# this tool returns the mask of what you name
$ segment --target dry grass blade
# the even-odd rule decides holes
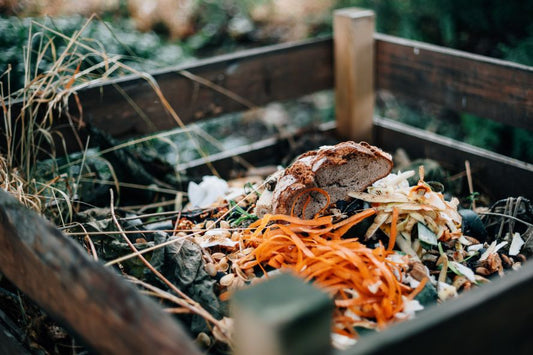
[[[124,277],[129,281],[133,283],[141,286],[150,292],[151,295],[160,298],[160,299],[170,301],[191,312],[188,302],[183,299],[178,297],[155,286],[151,284],[142,281],[130,275]]]
[[[91,54],[82,54],[78,51],[81,34],[92,20],[88,20],[82,28],[67,40],[61,53],[58,53],[53,40],[46,31],[35,32],[33,27],[42,25],[32,20],[29,32],[27,45],[24,49],[25,81],[23,88],[14,93],[2,91],[2,103],[4,110],[4,132],[6,143],[6,154],[2,170],[8,176],[18,175],[18,181],[10,181],[16,186],[4,189],[11,192],[26,205],[25,200],[34,201],[28,205],[41,213],[46,205],[34,202],[47,197],[43,193],[48,192],[55,201],[54,205],[58,207],[60,220],[64,223],[72,216],[71,200],[75,193],[77,184],[74,185],[74,193],[63,191],[51,185],[47,185],[35,180],[36,161],[41,154],[52,159],[56,157],[55,146],[57,140],[66,147],[62,134],[51,129],[57,116],[65,112],[71,124],[72,118],[68,111],[68,99],[79,88],[78,82],[91,82],[91,76],[105,63],[100,63],[81,71],[81,64],[86,62]],[[13,102],[20,102],[20,113],[14,118],[11,108]],[[45,59],[53,64],[49,69],[41,73],[40,66]],[[66,203],[68,214],[64,217],[60,207]],[[23,193],[29,197],[22,197]]]
[[[181,128],[185,129],[186,127],[182,120],[168,101],[154,78],[149,74],[135,69],[118,61],[118,58],[108,58],[105,54],[78,40],[79,35],[75,37],[71,38],[43,24],[35,23],[35,25],[39,26],[45,30],[57,36],[65,39],[88,51],[90,53],[94,55],[102,56],[105,61],[110,62],[115,66],[125,71],[136,75],[145,80],[150,86],[159,99],[161,103],[167,112],[177,124]],[[214,175],[218,176],[218,172],[216,171],[211,163],[207,161],[207,155],[203,149],[189,132],[185,130],[199,154],[205,159],[211,171]],[[82,86],[73,85],[71,89],[76,90],[82,88]],[[89,22],[93,20],[94,16],[93,16],[87,21]],[[78,32],[81,33],[86,26]],[[83,86],[88,85],[85,82]]]
[[[193,313],[198,315],[205,319],[207,322],[212,324],[219,329],[229,338],[229,331],[226,330],[221,322],[215,318],[208,312],[197,302],[192,299],[173,284],[149,263],[140,253],[131,242],[125,234],[121,234],[123,238],[135,255],[139,257],[146,267],[173,291],[185,301],[182,305]],[[113,221],[119,231],[123,231],[121,226],[114,212],[114,199],[112,190],[110,190],[110,208]]]
[[[83,232],[79,234],[85,237],[83,239],[90,252],[91,255],[95,261],[98,261],[98,257],[95,246],[90,237],[90,232],[88,232],[83,224],[76,222],[75,225],[80,227],[84,232]]]
[[[179,132],[161,133],[138,141],[145,141],[152,138],[160,138],[184,132],[190,135],[189,129],[184,126],[178,116],[168,104],[154,79],[150,75],[139,72],[121,63],[121,56],[108,56],[102,48],[93,48],[95,42],[82,37],[83,33],[94,19],[92,15],[79,30],[69,37],[57,31],[46,24],[32,21],[25,51],[25,84],[24,88],[12,94],[5,95],[3,85],[1,103],[3,107],[5,132],[7,144],[7,154],[2,169],[6,172],[4,181],[9,181],[12,175],[18,177],[16,181],[10,180],[14,185],[4,189],[11,192],[25,204],[43,213],[42,206],[38,201],[39,197],[23,197],[24,194],[38,195],[44,191],[40,186],[34,191],[35,183],[31,183],[38,155],[43,153],[53,159],[55,158],[55,134],[59,139],[67,153],[66,144],[61,134],[51,131],[56,116],[65,112],[71,126],[75,123],[68,109],[69,97],[73,96],[78,104],[79,117],[77,122],[80,127],[82,110],[76,92],[90,85],[101,83],[119,70],[145,78],[164,103],[170,114],[182,127]],[[80,173],[72,191],[61,193],[50,186],[47,190],[52,194],[67,202],[69,213],[67,217],[72,216],[69,200],[76,196],[80,182],[89,182]],[[11,117],[11,102],[21,100],[20,114],[16,117]],[[65,46],[60,53],[54,43],[52,36],[65,40]],[[47,72],[40,72],[39,67],[44,59],[53,63]],[[118,192],[120,186],[112,167],[108,163],[113,179]],[[175,195],[175,191],[159,189],[154,190]],[[139,115],[149,122],[148,118],[139,107]],[[85,153],[78,163],[83,167],[86,157]],[[74,163],[70,162],[67,166],[55,167],[57,172]],[[22,174],[11,173],[16,166]],[[63,225],[68,220],[59,214]],[[132,142],[113,149],[119,149],[136,142]],[[130,187],[152,189],[152,187],[131,186]],[[9,70],[2,75],[10,76]],[[96,181],[102,183],[112,183],[107,181]],[[193,144],[197,144],[192,135]],[[202,151],[198,149],[201,155],[205,157]],[[71,127],[76,134],[76,127]],[[81,148],[81,140],[77,137]],[[40,32],[34,29],[39,28]],[[21,138],[16,137],[22,134]]]
[[[475,212],[481,215],[488,215],[497,216],[514,220],[521,223],[526,225],[529,227],[533,227],[533,224],[523,220],[514,216],[502,213],[495,212],[481,211],[479,211]]]
[[[147,234],[164,232],[167,233],[172,233],[176,231],[173,229],[160,229],[152,230],[142,229],[144,230],[118,231],[111,231],[79,232],[65,232],[66,235],[75,236],[98,236],[105,235],[140,234],[138,233]],[[180,229],[180,232],[187,233],[193,233],[187,236],[188,237],[201,233],[205,233],[206,229],[198,230],[194,230]],[[230,228],[225,230],[232,232],[236,231],[239,232],[250,231],[253,229],[247,228]],[[76,225],[69,225],[61,228],[68,228],[72,228]],[[146,250],[142,250],[140,253],[144,254]],[[153,248],[149,250],[154,250]]]
[[[258,107],[257,105],[243,97],[229,90],[206,79],[185,70],[181,70],[183,71],[179,71],[179,74],[189,79],[212,89],[217,92],[218,92],[239,103],[249,109],[257,109]]]
[[[21,177],[17,169],[9,169],[6,159],[3,155],[0,155],[0,185],[3,190],[9,193],[25,206],[36,211],[42,211],[42,203],[38,195],[28,194],[25,192],[27,183],[23,177]]]
[[[190,238],[205,232],[211,229],[214,229],[217,224],[221,221],[225,219],[230,213],[239,207],[237,204],[231,207],[212,223],[211,227],[206,228],[202,230],[189,234],[185,238]],[[141,255],[166,246],[177,242],[180,239],[174,239],[159,244],[142,250],[137,253],[141,254]],[[113,265],[127,260],[136,256],[138,254],[134,253],[132,254],[126,255],[113,260],[106,263],[106,267],[107,266]],[[256,193],[253,191],[243,197],[243,200]],[[263,182],[258,188],[259,189],[267,182]]]
[[[105,180],[97,179],[81,178],[80,181],[83,182],[90,182],[108,185],[131,188],[135,189],[151,191],[157,192],[174,195],[178,193],[183,193],[185,192],[170,189],[162,188],[157,186],[151,185],[143,185],[131,183],[120,182]]]

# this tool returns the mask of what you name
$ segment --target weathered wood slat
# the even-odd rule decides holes
[[[350,349],[337,355],[390,354],[398,353],[405,354],[503,354],[511,350],[517,354],[530,354],[533,344],[531,333],[531,321],[533,317],[533,308],[530,303],[533,296],[533,264],[530,260],[520,270],[509,272],[501,279],[494,279],[492,283],[467,292],[459,297],[439,305],[435,305],[416,315],[415,319],[394,326],[384,331],[367,336]]]
[[[168,354],[200,354],[181,327],[153,301],[142,295],[112,271],[102,265],[89,259],[87,255],[73,240],[69,239],[42,218],[26,209],[4,191],[0,191],[0,271],[22,291],[35,301],[49,314],[64,323],[77,334],[98,353],[143,354],[163,353]]]
[[[466,112],[514,126],[533,130],[533,67],[513,63],[428,44],[380,34],[376,34],[376,88],[389,90],[395,95],[407,97],[417,100],[425,100],[442,105],[457,112]]]
[[[376,88],[390,90],[395,94],[417,99],[425,99],[457,111],[469,112],[519,127],[532,129],[533,94],[530,86],[533,81],[533,68],[517,64],[381,34],[374,34],[376,53]],[[152,76],[181,118],[186,123],[228,112],[246,109],[243,104],[195,81],[183,76],[180,72],[189,72],[228,90],[256,105],[263,105],[272,101],[294,98],[320,90],[333,88],[333,45],[330,37],[316,40],[269,46],[203,60],[196,63],[153,72]],[[159,99],[145,79],[132,75],[81,90],[79,94],[85,119],[116,137],[127,136],[136,136],[176,127],[176,123],[165,111]],[[146,114],[149,123],[139,115],[139,110]],[[135,102],[137,107],[133,107],[126,98]],[[11,109],[14,113],[19,112],[16,105]]]
[[[425,99],[459,112],[468,112],[518,127],[532,129],[533,95],[531,84],[533,80],[533,68],[518,64],[423,43],[380,34],[374,34],[376,53],[376,89],[388,89],[397,95],[418,99]],[[203,60],[191,65],[185,65],[152,73],[160,88],[183,121],[187,123],[229,112],[246,109],[244,105],[212,89],[183,76],[179,73],[186,71],[212,82],[234,93],[255,105],[263,105],[269,102],[299,97],[306,94],[333,87],[333,46],[330,38],[269,46]],[[116,136],[144,134],[176,127],[176,123],[167,113],[145,79],[131,76],[114,80],[104,85],[83,90],[80,94],[85,116],[97,126]],[[125,98],[130,97],[152,122],[147,123]]]
[[[278,165],[281,161],[287,157],[287,152],[291,150],[289,140],[296,140],[306,134],[306,132],[301,132],[288,136],[281,135],[264,139],[253,143],[241,146],[202,158],[179,164],[175,169],[180,172],[186,172],[189,177],[200,177],[211,174],[212,172],[207,164],[211,164],[222,177],[226,179],[231,178],[231,173],[245,170],[246,166],[241,163],[238,158],[241,158],[254,166],[259,167],[267,165]],[[335,132],[336,126],[334,121],[321,123],[316,130],[325,136],[335,137]]]
[[[185,71],[209,81],[235,94],[256,105],[263,105],[268,102],[299,97],[306,94],[333,87],[332,56],[332,39],[319,39],[293,44],[284,44],[249,50],[200,61],[192,65],[187,65],[152,73],[164,95],[183,121],[187,123],[233,111],[248,109],[243,104],[189,78],[183,76],[179,73]],[[132,77],[118,79],[104,85],[87,89],[79,93],[85,116],[97,127],[104,130],[117,137],[124,136],[141,135],[177,127],[176,123],[165,111],[160,101],[146,80]],[[130,98],[149,117],[150,123],[146,122],[126,100],[126,96]]]
[[[463,168],[465,160],[469,160],[476,184],[475,188],[482,189],[490,194],[495,199],[521,195],[533,199],[533,190],[530,183],[533,179],[533,165],[495,153],[464,143],[385,118],[375,117],[374,122],[374,143],[386,151],[392,153],[399,148],[404,148],[412,159],[427,158],[436,160],[445,168],[451,171],[456,171]],[[230,151],[210,156],[208,160],[227,179],[229,172],[243,167],[233,158],[238,155],[250,162],[265,162],[266,158],[271,160],[266,162],[270,164],[279,162],[288,145],[285,139],[270,138],[252,144],[240,147]],[[200,159],[178,166],[178,171],[186,171],[191,175],[198,174],[198,176],[209,174],[210,170],[206,165],[206,160]],[[325,134],[334,135],[336,128],[333,122],[321,125],[321,131]]]
[[[476,186],[481,187],[495,199],[505,198],[511,196],[524,196],[533,199],[533,190],[530,185],[533,180],[533,165],[479,148],[417,128],[388,119],[376,117],[374,121],[375,133],[375,144],[387,151],[393,152],[398,148],[404,148],[412,158],[431,158],[441,163],[443,167],[453,170],[463,167],[465,160],[469,160],[472,168],[472,174],[478,184],[483,184]]]

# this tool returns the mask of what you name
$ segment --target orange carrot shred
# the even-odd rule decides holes
[[[343,235],[353,226],[378,212],[375,208],[369,208],[334,224],[332,216],[316,216],[311,219],[302,219],[293,215],[298,199],[307,193],[318,192],[326,197],[327,202],[319,214],[327,208],[330,202],[327,192],[318,188],[311,188],[301,191],[296,197],[291,210],[291,216],[283,215],[267,215],[250,225],[250,230],[244,233],[243,240],[247,247],[254,247],[253,251],[237,261],[242,270],[257,266],[264,270],[265,264],[276,269],[282,268],[293,271],[304,279],[315,283],[326,290],[334,297],[336,308],[334,320],[334,332],[356,337],[353,326],[358,321],[344,313],[348,310],[358,316],[374,320],[378,327],[382,328],[395,319],[395,314],[404,308],[404,296],[409,299],[421,291],[418,288],[414,290],[402,284],[398,276],[404,269],[400,262],[389,261],[387,257],[392,254],[397,232],[398,210],[394,208],[388,247],[386,249],[381,243],[372,250],[354,238],[347,238]],[[304,213],[311,196],[309,194],[303,209]]]
[[[230,299],[231,293],[228,291],[226,291],[224,292],[219,295],[219,299],[222,301],[226,301]]]
[[[411,300],[413,299],[422,291],[426,284],[428,280],[428,278],[426,277],[422,279],[415,289],[414,289],[412,293],[407,296],[407,298]]]
[[[397,233],[397,227],[399,211],[398,212],[397,206],[393,208],[392,216],[390,233],[388,246],[387,251],[392,251],[396,241]]]

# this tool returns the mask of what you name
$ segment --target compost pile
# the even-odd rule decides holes
[[[457,297],[460,293],[483,285],[513,269],[518,269],[532,253],[533,208],[529,200],[521,197],[498,201],[490,207],[464,208],[458,199],[445,191],[442,183],[432,180],[431,163],[415,164],[416,170],[392,171],[392,161],[389,155],[365,143],[344,142],[334,146],[327,146],[301,155],[288,167],[268,176],[245,177],[229,181],[213,176],[204,176],[201,181],[189,182],[184,209],[160,209],[152,213],[143,212],[143,208],[117,207],[111,190],[110,208],[85,208],[76,213],[75,223],[63,224],[62,231],[82,244],[93,259],[103,261],[156,300],[183,323],[200,346],[213,353],[224,353],[231,350],[233,321],[228,306],[235,292],[272,277],[281,272],[289,272],[315,285],[329,294],[335,305],[332,323],[332,342],[336,348],[345,348],[355,343],[362,333],[372,330],[381,330],[392,324],[409,319],[429,305]],[[320,177],[321,170],[329,178],[328,182]]]
[[[66,233],[78,237],[95,259],[103,259],[126,275],[127,279],[160,300],[168,312],[172,312],[187,326],[200,344],[214,352],[224,351],[231,342],[232,321],[227,306],[235,291],[269,278],[280,272],[291,272],[329,293],[335,304],[332,333],[334,346],[343,348],[354,343],[362,329],[383,329],[393,323],[409,319],[428,305],[455,297],[460,293],[489,282],[490,278],[502,276],[508,270],[519,268],[531,253],[533,212],[531,204],[526,198],[511,198],[495,203],[491,208],[462,209],[457,198],[446,194],[441,183],[426,180],[422,164],[417,172],[412,170],[368,176],[365,186],[356,188],[349,184],[342,187],[344,195],[332,190],[339,182],[322,187],[318,178],[290,191],[292,197],[275,192],[297,184],[284,184],[283,180],[291,168],[279,171],[267,179],[248,177],[227,182],[215,176],[205,176],[201,182],[188,184],[188,205],[182,211],[136,214],[119,209],[90,209],[78,214],[79,223],[63,228]],[[345,169],[346,164],[337,155],[333,169]],[[290,166],[309,161],[307,152]],[[285,206],[271,199],[285,195]],[[335,151],[341,145],[320,148]],[[309,217],[305,211],[318,210]]]

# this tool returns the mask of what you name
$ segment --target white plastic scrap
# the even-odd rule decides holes
[[[228,185],[226,181],[215,176],[204,176],[201,182],[198,184],[194,182],[190,182],[188,186],[188,194],[189,200],[192,206],[198,208],[204,208],[208,207],[215,202],[220,198],[224,196],[228,189]]]
[[[515,256],[519,254],[522,247],[525,243],[523,239],[521,237],[519,233],[514,233],[513,236],[511,244],[509,250],[509,255],[511,256]]]

